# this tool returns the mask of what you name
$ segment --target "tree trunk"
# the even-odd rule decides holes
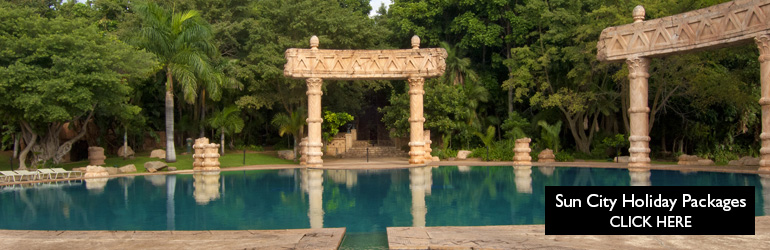
[[[11,159],[15,159],[19,156],[18,155],[19,137],[15,131],[13,135],[14,139],[13,154],[13,158]]]
[[[19,154],[19,166],[18,170],[27,170],[26,161],[27,155],[35,144],[37,139],[37,135],[32,129],[26,122],[22,121],[22,131],[26,146]]]
[[[123,151],[124,157],[123,155],[123,160],[126,160],[127,154],[127,126],[124,126],[124,136]]]
[[[225,153],[225,136],[224,129],[221,130],[220,141],[221,155],[224,155]]]
[[[508,90],[508,111],[509,117],[513,112],[513,88],[509,87]]]
[[[293,135],[294,139],[294,143],[293,148],[294,154],[295,158],[294,156],[294,160],[296,163],[298,159],[297,154],[298,156],[297,140],[298,141],[297,137],[299,137],[295,135],[294,137]]]
[[[199,139],[201,137],[205,137],[205,127],[204,125],[206,120],[205,115],[206,110],[205,99],[205,94],[206,94],[205,90],[202,90],[201,99],[201,110],[200,112],[201,114],[199,123],[200,125]]]
[[[169,68],[167,68],[167,78],[165,100],[165,110],[166,118],[165,116],[166,138],[166,162],[171,163],[176,162],[176,159],[174,143],[174,112],[173,87],[173,83],[172,74]]]

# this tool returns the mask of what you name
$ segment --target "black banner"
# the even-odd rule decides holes
[[[754,197],[755,187],[751,186],[653,186],[644,187],[638,186],[621,187],[611,186],[588,187],[575,187],[547,186],[545,190],[545,235],[755,235],[755,202]]]

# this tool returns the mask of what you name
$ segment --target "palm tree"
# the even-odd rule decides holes
[[[200,118],[199,137],[205,137],[204,121],[206,120],[206,98],[207,92],[210,99],[217,101],[221,98],[223,88],[236,89],[234,88],[241,89],[244,85],[234,77],[225,73],[233,70],[238,60],[220,57],[218,59],[213,61],[213,68],[212,77],[202,82],[202,86],[199,103],[200,105]]]
[[[451,46],[446,42],[441,42],[440,46],[447,51],[447,58],[445,59],[446,67],[444,78],[446,83],[454,85],[461,84],[459,85],[464,85],[466,81],[475,82],[478,78],[476,72],[471,67],[471,62],[470,58],[462,57],[462,51],[456,46]]]
[[[544,140],[544,144],[548,147],[550,147],[553,149],[554,153],[558,153],[559,147],[559,136],[561,129],[562,121],[557,121],[554,125],[550,125],[544,120],[540,120],[538,123],[539,126],[542,127],[541,134],[541,139]]]
[[[245,126],[244,120],[240,117],[240,109],[236,106],[228,106],[220,112],[215,112],[212,116],[208,121],[209,125],[214,128],[218,129],[221,135],[221,154],[224,155],[225,151],[224,147],[225,141],[225,134],[232,136],[237,133],[241,132]],[[233,140],[231,138],[231,146]]]
[[[297,143],[302,136],[303,138],[304,126],[306,123],[305,111],[301,107],[293,112],[289,115],[282,113],[276,114],[272,120],[271,123],[279,129],[279,135],[282,136],[287,133],[293,135],[294,142],[294,146],[293,148],[296,162],[297,156]]]
[[[201,82],[214,81],[210,59],[218,54],[213,41],[213,34],[209,25],[202,19],[197,11],[192,10],[180,13],[167,11],[152,2],[146,5],[140,4],[134,5],[137,14],[141,17],[142,23],[136,42],[138,46],[155,54],[158,58],[166,75],[165,109],[166,117],[165,121],[166,133],[166,162],[176,162],[174,143],[174,119],[173,80],[177,80],[183,91],[185,101],[192,103],[196,100],[198,86]]]
[[[491,146],[494,141],[495,133],[495,127],[493,126],[489,126],[485,134],[483,134],[479,132],[474,132],[474,133],[478,138],[482,140],[482,141],[486,147],[487,151],[487,162],[489,159],[489,150]]]

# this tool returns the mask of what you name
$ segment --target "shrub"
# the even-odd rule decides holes
[[[555,160],[561,162],[569,162],[574,161],[574,157],[571,153],[562,151],[561,152],[555,153]]]

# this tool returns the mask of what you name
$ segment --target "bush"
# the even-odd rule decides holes
[[[503,140],[494,142],[489,149],[489,161],[512,161],[514,154],[513,150],[514,146],[514,140]],[[487,149],[484,147],[480,147],[472,150],[472,152],[469,157],[480,158],[487,161]]]
[[[555,160],[559,162],[569,162],[574,161],[574,157],[571,153],[563,151],[562,151],[555,154]]]

